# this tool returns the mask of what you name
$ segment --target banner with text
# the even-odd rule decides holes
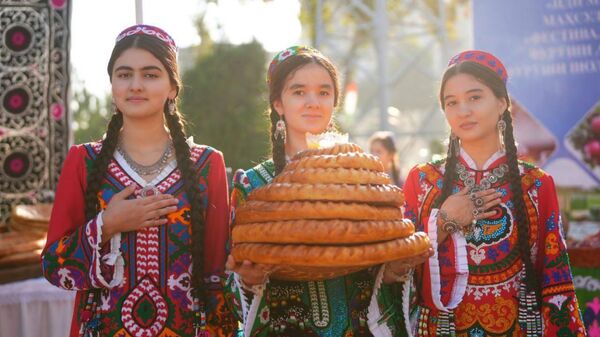
[[[473,4],[474,16],[474,47],[497,55],[506,65],[509,75],[508,87],[513,101],[516,135],[520,151],[551,173],[559,186],[591,188],[600,186],[600,0],[474,0]]]

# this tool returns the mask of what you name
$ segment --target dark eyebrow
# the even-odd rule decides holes
[[[146,66],[142,68],[142,71],[156,70],[162,72],[161,68],[160,68],[156,66]],[[133,71],[133,68],[129,66],[119,66],[119,67],[115,69],[115,72],[123,70],[124,71]]]
[[[295,90],[297,89],[307,87],[303,84],[293,84],[287,89],[290,90]],[[324,84],[320,86],[320,88],[325,89],[332,89],[332,85],[328,84]]]
[[[468,94],[478,92],[483,92],[483,89],[477,88],[473,89],[471,89],[466,92]],[[444,100],[446,100],[450,98],[454,97],[454,95],[446,95],[448,96],[444,96]]]
[[[306,86],[302,84],[293,84],[287,89],[290,90],[295,90],[300,88],[304,88]]]

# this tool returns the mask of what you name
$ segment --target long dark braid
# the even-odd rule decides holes
[[[453,153],[454,144],[453,144],[452,135],[449,139],[449,143],[445,165],[444,175],[443,182],[442,193],[439,199],[439,205],[441,205],[452,193],[453,184],[455,175],[456,165],[458,161],[458,157]]]
[[[96,158],[88,174],[88,182],[85,197],[86,206],[85,211],[87,220],[90,220],[96,216],[100,210],[100,207],[97,195],[101,188],[102,183],[110,161],[117,146],[119,137],[119,134],[123,124],[123,117],[122,113],[117,111],[112,117],[109,122],[105,138],[102,143],[102,147],[100,152]]]
[[[513,193],[511,200],[514,205],[516,213],[516,221],[518,228],[518,243],[519,251],[525,267],[525,271],[526,275],[525,279],[528,291],[535,291],[537,297],[540,294],[537,273],[536,275],[531,257],[529,242],[530,232],[529,219],[525,204],[517,156],[517,150],[514,138],[513,131],[512,119],[510,111],[506,110],[502,115],[502,119],[506,122],[506,128],[504,134],[504,140],[509,170],[509,177],[510,187]]]
[[[190,157],[190,147],[186,141],[186,136],[183,122],[178,111],[173,114],[168,113],[167,103],[165,105],[165,117],[171,136],[175,150],[176,158],[178,167],[182,174],[184,183],[184,189],[187,194],[190,205],[190,220],[192,231],[191,249],[192,251],[192,286],[200,299],[205,299],[204,272],[204,244],[205,226],[204,211],[201,192],[199,185],[197,172],[194,168],[194,164]]]
[[[318,52],[305,50],[301,53],[289,56],[269,70],[268,76],[270,109],[268,113],[271,124],[270,133],[270,137],[272,145],[272,156],[275,167],[275,175],[280,174],[286,164],[285,143],[282,139],[277,139],[275,136],[276,124],[280,118],[278,113],[272,103],[280,99],[287,79],[299,68],[310,63],[320,64],[330,75],[334,86],[334,106],[337,106],[340,96],[338,73],[336,68],[331,61]],[[279,54],[274,57],[279,58]],[[281,117],[285,122],[285,117]]]

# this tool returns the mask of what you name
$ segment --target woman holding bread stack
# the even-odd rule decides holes
[[[272,158],[248,170],[236,172],[232,197],[233,241],[232,254],[228,257],[227,268],[235,273],[229,278],[228,287],[237,298],[232,302],[244,327],[244,336],[403,336],[407,326],[397,311],[397,281],[404,280],[414,266],[426,260],[433,252],[424,233],[414,233],[414,225],[404,218],[400,209],[403,199],[401,191],[383,171],[383,165],[376,157],[365,153],[353,144],[338,144],[329,148],[320,148],[307,139],[307,134],[323,134],[332,123],[333,112],[339,100],[338,74],[333,64],[316,49],[296,45],[282,51],[273,58],[268,70],[272,150]],[[288,263],[308,264],[290,268],[282,259],[294,253]],[[351,259],[358,255],[366,262],[355,261],[345,265],[343,261]],[[249,255],[254,258],[239,258],[244,251]],[[338,263],[337,267],[327,268],[326,263]],[[397,254],[391,252],[398,247],[405,247]],[[376,260],[386,255],[386,263]],[[316,251],[318,258],[310,258]]]
[[[509,76],[501,61],[491,54],[481,51],[465,51],[452,58],[442,78],[439,100],[451,130],[447,159],[441,161],[419,165],[411,170],[405,182],[406,209],[405,216],[428,234],[436,254],[416,270],[414,282],[417,286],[416,305],[411,309],[412,335],[419,336],[585,336],[572,280],[553,178],[537,167],[518,160],[506,83]]]

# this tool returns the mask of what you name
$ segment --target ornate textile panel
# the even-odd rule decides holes
[[[41,201],[50,201],[68,148],[70,133],[67,98],[69,73],[70,0],[0,0],[0,224],[8,219],[11,205],[21,203],[31,204]]]

